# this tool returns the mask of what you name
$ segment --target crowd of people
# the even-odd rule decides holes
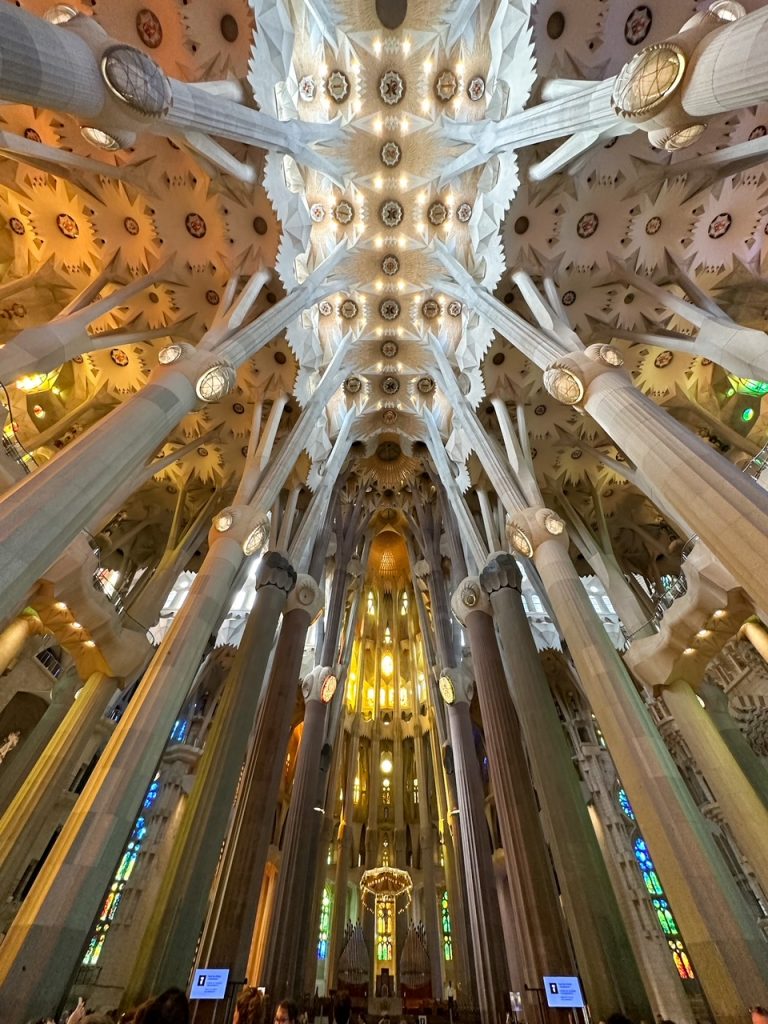
[[[73,1012],[63,1014],[59,1024],[190,1024],[190,1008],[188,999],[182,989],[170,988],[158,996],[149,999],[132,1009],[122,1013],[117,1010],[97,1013],[89,1009],[81,998]],[[238,994],[231,1024],[267,1024],[267,1000],[261,989],[247,986]],[[293,1001],[286,999],[279,1002],[275,1008],[272,1024],[308,1024],[308,1014]],[[353,1018],[351,1001],[348,993],[343,991],[336,994],[333,1005],[333,1024],[366,1024],[360,1013]],[[768,1009],[764,1006],[755,1006],[748,1009],[751,1024],[768,1024]],[[618,1012],[607,1018],[605,1024],[633,1024],[630,1020]],[[52,1017],[43,1017],[29,1022],[29,1024],[57,1024]],[[657,1015],[656,1024],[674,1024],[674,1022]],[[389,1024],[388,1019],[378,1024]]]

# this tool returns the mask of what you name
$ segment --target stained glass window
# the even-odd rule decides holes
[[[663,891],[645,841],[639,836],[634,843],[634,850],[635,856],[642,873],[647,890],[652,895],[662,895]]]
[[[452,960],[452,940],[451,921],[448,900],[448,893],[444,890],[441,900],[441,920],[444,958],[447,962]]]
[[[159,775],[156,775],[146,793],[142,808],[142,812],[136,820],[128,842],[118,865],[98,917],[94,932],[87,947],[82,963],[87,966],[95,966],[101,955],[107,935],[121,902],[126,885],[135,869],[140,851],[148,830],[144,812],[154,804],[157,798],[160,786]]]
[[[377,960],[385,962],[392,960],[392,926],[393,902],[389,899],[376,899],[377,932]]]
[[[622,787],[618,792],[617,799],[622,812],[629,820],[634,821],[635,819],[635,815],[632,807],[625,790]]]
[[[186,737],[189,727],[189,723],[183,719],[179,719],[175,723],[170,736],[171,742],[183,743]]]
[[[322,894],[317,954],[318,960],[326,960],[328,953],[328,948],[331,920],[332,898],[329,887],[325,886]]]
[[[695,975],[685,948],[680,938],[679,928],[666,898],[646,843],[639,835],[633,842],[634,854],[642,875],[647,890],[651,897],[651,903],[660,928],[667,940],[677,971],[683,980],[693,979]],[[618,795],[619,804],[627,817],[634,821],[634,814],[623,789],[620,789]]]

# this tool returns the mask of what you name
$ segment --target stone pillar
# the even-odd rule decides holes
[[[96,909],[108,885],[179,710],[185,698],[212,632],[216,630],[244,556],[243,548],[257,521],[252,509],[232,510],[233,521],[225,533],[211,530],[209,551],[180,610],[118,725],[0,949],[0,1011],[22,1018],[43,1014],[60,1000],[89,934]]]
[[[268,992],[275,999],[296,996],[302,983],[305,961],[303,955],[307,938],[304,926],[312,899],[314,873],[309,862],[306,832],[312,828],[311,816],[321,814],[323,809],[317,807],[318,774],[328,702],[332,699],[336,681],[330,669],[320,667],[315,669],[303,680],[302,689],[305,702],[305,718],[296,766],[282,854],[270,944],[264,978]]]
[[[750,784],[711,718],[701,706],[691,686],[684,680],[675,680],[663,688],[663,698],[695,760],[710,786],[736,842],[752,868],[763,891],[768,893],[768,809]]]
[[[618,1009],[634,1020],[648,1017],[649,1008],[608,875],[581,790],[580,784],[530,629],[521,596],[521,574],[512,555],[501,553],[493,555],[480,576],[481,584],[489,596],[496,624],[500,654],[518,713],[538,793],[576,955],[592,1012],[603,1019]]]
[[[718,1024],[736,1024],[743,1019],[743,1007],[758,999],[768,980],[763,941],[675,765],[633,683],[596,614],[568,554],[568,543],[561,520],[546,508],[522,510],[509,517],[509,541],[518,553],[532,556],[543,581],[583,685],[647,841],[706,996]]]
[[[0,618],[13,612],[25,598],[37,580],[71,541],[95,511],[107,503],[123,478],[145,463],[183,416],[199,403],[195,389],[196,380],[216,362],[211,355],[193,353],[177,363],[156,368],[144,388],[102,419],[43,467],[0,497]]]
[[[741,627],[738,633],[739,637],[746,639],[754,648],[763,660],[768,662],[768,631],[762,623],[757,617],[752,617],[745,622]]]
[[[76,693],[83,685],[74,665],[70,665],[53,684],[50,704],[39,721],[26,737],[22,737],[20,742],[5,758],[0,769],[0,814],[4,814],[8,806],[15,799],[21,785],[56,732],[70,709]]]
[[[734,718],[729,712],[727,695],[715,684],[704,681],[698,685],[697,693],[704,700],[706,712],[744,774],[766,807],[768,807],[768,767],[754,751]]]
[[[507,870],[517,929],[517,947],[521,960],[517,968],[518,989],[538,988],[542,975],[572,975],[573,965],[557,900],[548,851],[543,836],[530,778],[518,717],[512,702],[495,636],[490,603],[477,578],[469,577],[459,584],[452,601],[453,610],[468,631],[475,677],[502,845],[507,859]],[[595,991],[594,1012],[604,1018],[616,1005],[612,984],[608,995]],[[527,1013],[535,1015],[537,1005],[535,996],[527,1000]],[[588,989],[587,995],[593,1007],[593,996]]]
[[[505,960],[499,939],[502,934],[501,920],[495,885],[490,839],[484,813],[484,798],[469,709],[473,688],[465,670],[450,669],[441,678],[441,692],[446,702],[457,788],[465,878],[466,911],[469,923],[479,1011],[483,1020],[497,1024],[504,1020],[504,995],[509,989]]]
[[[247,620],[245,631],[206,742],[192,791],[159,898],[154,907],[124,998],[126,1006],[133,1006],[148,993],[161,991],[189,975],[213,880],[256,710],[279,616],[296,581],[296,573],[282,554],[269,551],[260,562],[255,581],[256,599]]]
[[[259,705],[250,748],[231,827],[215,883],[211,905],[197,956],[198,965],[215,964],[230,968],[232,977],[245,977],[271,835],[271,824],[278,795],[308,627],[322,608],[322,593],[312,577],[300,575],[286,605],[265,693]]]
[[[331,934],[329,944],[328,967],[328,989],[337,987],[338,961],[341,951],[341,943],[347,921],[347,883],[352,852],[354,801],[354,780],[356,776],[359,756],[360,708],[364,679],[361,671],[358,686],[358,709],[353,714],[347,747],[347,756],[342,813],[336,845],[336,864]]]
[[[28,608],[27,612],[13,619],[0,633],[0,675],[6,671],[16,660],[21,654],[28,639],[33,635],[39,635],[45,632],[43,625],[37,614]]]
[[[591,345],[582,353],[565,355],[544,372],[545,389],[558,400],[589,413],[637,468],[637,485],[661,508],[669,508],[676,517],[689,526],[743,587],[758,608],[768,608],[768,575],[754,571],[756,564],[768,563],[768,492],[675,419],[635,386],[629,374],[620,367],[622,355],[609,345]]]
[[[79,692],[76,700],[72,701],[73,681],[69,678],[57,696],[55,687],[53,701],[46,714],[53,710],[52,721],[59,720],[60,724],[38,758],[33,760],[26,778],[17,780],[17,789],[0,821],[0,896],[7,896],[14,888],[29,858],[29,846],[64,790],[69,784],[79,759],[83,741],[89,738],[117,688],[116,680],[101,673],[93,673]],[[35,732],[28,739],[35,740]]]

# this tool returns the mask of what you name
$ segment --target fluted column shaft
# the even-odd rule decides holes
[[[635,1020],[648,1016],[649,1008],[595,833],[582,794],[580,784],[527,620],[520,591],[521,575],[511,554],[496,554],[489,562],[479,578],[490,599],[497,630],[499,651],[524,736],[539,797],[576,955],[592,1012],[603,1019],[618,1009]]]
[[[494,877],[490,839],[484,812],[484,799],[479,765],[476,754],[468,701],[464,697],[446,708],[451,737],[461,826],[461,839],[465,877],[466,910],[472,942],[471,954],[474,965],[479,1009],[483,1019],[494,1024],[504,1020],[504,994],[508,989],[506,966],[499,939],[502,934],[501,922]]]
[[[318,772],[327,707],[318,697],[306,700],[304,724],[298,754],[284,841],[266,970],[264,979],[269,993],[275,999],[300,995],[296,987],[303,982],[304,951],[308,936],[299,923],[305,920],[306,906],[311,896],[310,876],[314,878],[313,866],[309,863],[306,830],[312,827],[311,816],[322,813],[316,806]]]
[[[526,987],[537,987],[543,974],[572,974],[572,962],[558,904],[547,850],[530,780],[518,717],[512,702],[499,652],[491,616],[485,610],[465,613],[465,621],[470,640],[473,667],[482,717],[491,778],[502,843],[507,859],[507,868],[519,935],[518,947],[525,961],[519,965],[521,980]]]
[[[341,951],[341,945],[347,921],[347,887],[353,837],[352,820],[354,812],[354,780],[356,776],[359,756],[359,712],[354,716],[347,746],[347,763],[345,777],[341,827],[343,831],[337,846],[332,923],[328,960],[328,987],[332,988],[337,986],[338,962]],[[362,674],[358,691],[362,692],[363,685]]]
[[[306,636],[316,605],[288,607],[283,617],[268,684],[257,713],[253,736],[232,826],[222,858],[209,913],[197,958],[199,965],[216,964],[230,968],[233,977],[241,978],[245,975],[271,836],[270,823],[274,814],[290,731]]]
[[[704,701],[707,714],[751,785],[758,794],[764,805],[768,808],[768,768],[761,758],[755,753],[735,719],[729,712],[727,695],[714,684],[704,681],[697,687],[697,693]]]
[[[718,1024],[737,1024],[743,1019],[743,1007],[757,1000],[768,982],[764,944],[721,857],[671,757],[594,610],[571,561],[562,537],[538,540],[534,558],[590,702],[634,808],[704,990]]]
[[[763,891],[768,893],[768,809],[747,779],[711,718],[701,706],[691,686],[684,680],[676,680],[664,687],[663,694],[664,700],[694,758],[719,804],[722,813],[739,847],[749,862]]]
[[[63,699],[52,704],[48,710],[56,712],[46,726],[54,725],[54,731],[36,759],[23,765],[15,764],[14,768],[27,768],[29,772],[23,780],[17,779],[18,786],[0,822],[0,896],[7,896],[14,888],[29,858],[31,843],[48,817],[52,807],[72,778],[84,739],[89,738],[117,687],[114,679],[101,673],[93,673],[80,691],[77,700],[71,701],[73,694],[62,694]],[[46,737],[42,733],[39,738],[42,744]],[[34,733],[29,740],[36,740]]]
[[[297,575],[286,558],[277,552],[268,552],[260,562],[255,582],[256,596],[235,661],[225,686],[196,775],[195,782],[163,882],[163,886],[144,935],[124,1000],[127,1006],[135,1005],[146,993],[160,991],[188,977],[203,920],[242,765],[261,690],[278,620]]]
[[[22,1019],[46,1013],[61,997],[88,936],[96,909],[109,883],[166,742],[212,632],[216,628],[243,558],[242,542],[230,534],[221,534],[213,543],[181,609],[105,749],[55,845],[0,948],[0,1010]]]

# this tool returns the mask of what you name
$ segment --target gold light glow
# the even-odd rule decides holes
[[[394,661],[392,655],[386,652],[381,659],[381,673],[386,677],[391,677],[394,670]]]

